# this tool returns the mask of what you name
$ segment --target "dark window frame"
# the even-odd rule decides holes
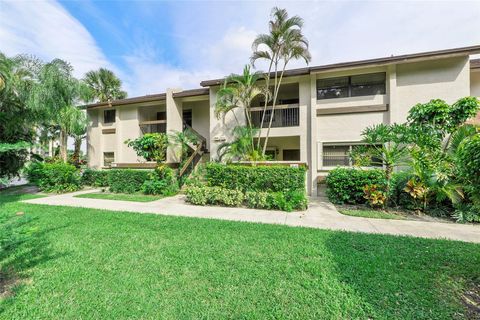
[[[386,72],[376,72],[374,73],[357,74],[353,75],[336,77],[329,78],[317,79],[316,84],[317,96],[317,100],[323,100],[343,98],[348,98],[362,96],[367,96],[379,94],[386,94]],[[383,79],[380,81],[373,81],[372,83],[356,84],[352,84],[352,78],[364,76],[370,76],[382,75]],[[367,86],[379,86],[379,93],[371,94],[354,94],[355,89],[360,89]],[[342,79],[347,79],[347,81],[344,85],[340,85],[340,80],[338,85],[320,86],[320,81],[330,81],[339,80]],[[327,91],[328,90],[339,90],[340,94],[344,90],[345,95],[333,96],[321,96],[320,93],[321,90]]]
[[[107,109],[109,110],[104,110],[103,119],[105,124],[114,123],[116,122],[116,109]],[[112,116],[111,114],[113,111],[113,121],[111,121]]]
[[[329,143],[322,144],[322,153],[321,157],[322,161],[322,167],[325,168],[333,168],[338,166],[343,167],[352,167],[355,165],[350,157],[350,153],[356,145],[357,146],[363,146],[367,145],[365,143],[357,142],[344,143],[340,142],[338,143],[332,142],[334,143],[327,142]],[[344,156],[343,154],[344,160],[344,164],[325,165],[326,160],[325,159],[325,148],[327,147],[347,147],[348,151]],[[372,165],[371,168],[381,168],[384,166],[382,165]],[[337,156],[338,158],[343,157],[341,156]],[[330,159],[330,161],[335,161],[331,159]],[[345,163],[348,162],[348,164]]]
[[[104,167],[111,167],[111,164],[115,162],[115,152],[103,152],[103,163]],[[112,157],[107,157],[112,159],[111,161],[107,163],[106,158],[107,160],[106,154],[112,154]]]

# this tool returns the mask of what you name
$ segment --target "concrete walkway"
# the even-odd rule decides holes
[[[465,225],[452,223],[399,220],[374,219],[348,216],[340,214],[330,202],[321,198],[311,198],[308,210],[303,212],[294,212],[288,213],[280,211],[263,210],[240,208],[231,208],[207,206],[193,206],[184,202],[184,196],[179,195],[150,202],[136,202],[81,198],[73,197],[76,195],[94,192],[99,190],[90,190],[23,201],[34,204],[56,205],[102,209],[116,211],[126,211],[201,218],[209,218],[225,220],[278,224],[324,229],[397,235],[404,235],[427,238],[439,238],[480,243],[480,226],[474,225]]]

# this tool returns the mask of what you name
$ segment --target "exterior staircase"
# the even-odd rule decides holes
[[[194,134],[197,138],[198,144],[188,143],[188,147],[189,146],[193,152],[180,169],[179,172],[179,176],[182,180],[190,175],[190,174],[196,167],[200,163],[203,158],[204,154],[208,152],[206,148],[206,138],[201,135],[190,126],[184,122],[183,127],[183,131],[188,130]]]

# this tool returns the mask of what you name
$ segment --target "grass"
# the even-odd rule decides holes
[[[125,201],[144,202],[148,202],[157,200],[162,198],[165,196],[157,195],[132,194],[111,193],[101,192],[96,192],[92,193],[81,194],[74,197],[83,198],[103,199],[110,200],[121,200]]]
[[[397,219],[401,220],[406,218],[402,216],[401,215],[389,212],[377,210],[359,209],[338,209],[339,212],[345,215],[360,217],[372,218],[383,219]]]
[[[223,319],[227,318],[258,319],[462,319],[468,316],[461,296],[480,280],[480,245],[460,242],[342,232],[259,224],[116,212],[90,209],[20,203],[15,195],[0,195],[0,213],[11,214],[21,211],[31,219],[29,223],[34,231],[31,243],[19,245],[11,255],[0,260],[1,270],[10,270],[9,276],[24,279],[12,295],[0,301],[0,319],[124,319],[131,318],[154,319]]]

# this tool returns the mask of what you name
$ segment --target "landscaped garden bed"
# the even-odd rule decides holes
[[[217,205],[235,207],[243,206],[251,208],[266,209],[274,209],[286,211],[305,210],[308,204],[305,188],[305,181],[306,169],[302,167],[270,166],[259,166],[227,165],[215,163],[208,163],[198,178],[190,181],[186,191],[186,201],[198,205]]]

